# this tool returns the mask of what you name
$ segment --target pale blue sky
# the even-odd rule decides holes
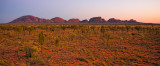
[[[11,21],[21,16],[27,15],[31,15],[36,16],[42,18],[50,19],[56,17],[61,17],[67,20],[71,18],[79,18],[80,20],[87,19],[94,17],[100,16],[107,20],[114,17],[115,18],[124,20],[128,19],[126,20],[133,19],[131,18],[138,20],[136,21],[147,22],[160,23],[160,0],[0,0],[0,23],[10,22]]]

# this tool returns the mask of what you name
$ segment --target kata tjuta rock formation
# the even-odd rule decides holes
[[[91,18],[88,20],[86,19],[81,21],[77,18],[73,18],[68,20],[69,21],[62,19],[64,18],[58,17],[57,17],[50,19],[39,18],[31,15],[24,15],[26,16],[22,16],[10,22],[11,23],[140,23],[138,22],[137,21],[133,19],[129,20],[123,20],[112,18],[111,17],[108,21],[104,19],[101,17],[95,17]]]
[[[105,23],[108,22],[104,19],[102,19],[102,17],[94,17],[90,19],[89,22],[90,23]]]
[[[133,19],[128,20],[130,21],[126,20],[121,20],[119,19],[111,18],[107,21],[110,23],[140,23],[135,20]]]
[[[79,22],[81,23],[88,23],[88,20],[86,19],[81,21]]]
[[[11,22],[12,23],[19,23],[32,22],[52,22],[52,20],[40,18],[30,15],[25,15],[27,16],[23,16],[16,19]]]
[[[80,20],[76,18],[77,19],[73,18],[71,19],[69,19],[68,22],[71,23],[76,23],[80,22]]]
[[[51,20],[55,23],[61,23],[68,22],[62,18],[58,17],[53,18]]]

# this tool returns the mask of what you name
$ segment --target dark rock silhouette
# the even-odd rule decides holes
[[[136,20],[132,19],[131,19],[127,22],[130,23],[138,23]]]
[[[110,18],[108,21],[108,22],[113,23],[123,22],[121,20],[113,18]]]
[[[55,18],[50,19],[55,23],[63,23],[67,21],[59,17],[55,17]]]
[[[132,19],[128,21],[129,20],[123,20],[112,18],[111,18],[107,21],[110,23],[140,23],[138,22],[137,21]]]
[[[86,23],[90,22],[86,19],[81,21],[79,22],[81,23]]]
[[[69,19],[68,22],[71,23],[77,23],[81,21],[78,19],[72,18],[74,19]]]
[[[94,17],[90,19],[89,22],[90,23],[103,23],[108,22],[104,19],[101,18],[103,17]]]

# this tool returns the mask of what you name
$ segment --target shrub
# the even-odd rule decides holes
[[[32,26],[25,29],[29,32],[29,36],[32,30],[33,31],[35,28]]]
[[[0,25],[0,29],[3,30],[4,34],[5,32],[5,30],[9,30],[13,29],[13,27],[8,25],[2,25],[1,27]]]
[[[107,45],[108,43],[108,42],[111,38],[111,34],[107,33],[106,32],[103,36],[106,40],[107,38]]]
[[[50,30],[53,31],[54,31],[56,27],[54,26],[50,26]]]
[[[123,37],[119,37],[120,41],[120,45],[121,43],[122,45]]]
[[[45,41],[45,37],[44,32],[41,32],[39,35],[39,41],[40,45],[43,45]]]
[[[55,43],[57,48],[58,47],[60,46],[60,39],[56,39]]]
[[[104,35],[105,31],[105,27],[103,26],[101,26],[101,33],[103,33]]]
[[[77,25],[71,25],[70,28],[74,29],[74,30],[79,28],[79,26]]]
[[[89,27],[93,30],[95,30],[97,28],[94,26]]]
[[[31,65],[40,66],[44,66],[45,65],[45,61],[43,59],[39,58],[30,58],[29,61]]]
[[[33,58],[34,57],[38,57],[39,55],[40,50],[37,46],[33,46],[32,49],[31,57]]]
[[[26,52],[29,54],[26,54],[27,58],[32,66],[33,64],[38,65],[36,64],[40,65],[44,65],[44,61],[41,59],[39,54],[40,52],[40,48],[36,47],[38,46],[33,46],[32,48],[28,47],[29,51]]]
[[[83,33],[87,33],[91,30],[89,28],[83,27],[85,28],[81,28],[81,32]]]
[[[68,26],[61,26],[61,29],[65,30],[67,27]]]
[[[17,26],[13,29],[18,32],[18,37],[19,39],[19,35],[23,30],[23,28],[21,26]]]
[[[83,61],[87,63],[89,63],[89,61],[83,57],[79,57],[81,58],[75,58],[78,60]]]
[[[143,28],[141,26],[136,26],[135,28],[138,32]]]
[[[26,54],[25,56],[28,58],[32,57],[31,56],[31,46],[32,42],[24,42],[24,43],[23,47],[24,45],[24,50]]]
[[[106,66],[106,64],[102,62],[95,62],[94,61],[93,66]]]
[[[132,26],[125,26],[127,31],[128,32],[131,27]]]
[[[24,45],[24,49],[26,53],[25,57],[26,56],[28,58],[38,57],[39,56],[40,48],[36,47],[38,46],[33,46],[33,48],[31,44],[34,42],[29,41],[31,42],[25,42]]]

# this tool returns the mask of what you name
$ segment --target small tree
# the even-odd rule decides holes
[[[141,26],[136,26],[135,28],[138,32],[143,28]]]
[[[101,26],[101,33],[103,33],[104,35],[105,31],[105,27],[103,26]]]
[[[90,28],[93,30],[97,29],[96,28],[96,26],[91,26]]]
[[[21,26],[17,26],[16,28],[15,26],[15,29],[18,33],[18,37],[19,39],[19,35],[23,30],[23,28]]]
[[[127,33],[131,27],[132,26],[126,26],[126,27]]]
[[[111,34],[107,33],[105,35],[104,33],[104,38],[108,39],[107,40],[107,45],[111,37]]]
[[[1,27],[0,25],[0,29],[3,30],[4,34],[5,32],[5,30],[9,30],[13,28],[12,27],[7,25],[2,25]]]
[[[55,43],[57,48],[58,47],[60,46],[60,39],[56,39]]]
[[[41,46],[41,51],[43,48],[43,46],[45,42],[45,37],[44,32],[41,32],[39,35],[39,43]]]
[[[30,43],[27,42],[27,45],[25,42],[24,47],[26,53],[25,57],[26,55],[26,65],[28,66],[30,64],[39,64],[40,62],[39,61],[43,60],[41,59],[39,54],[40,52],[40,48],[39,48],[36,46],[31,46]],[[28,65],[28,60],[30,63]]]
[[[56,39],[55,42],[56,47],[58,47],[60,46],[60,39]],[[57,54],[59,50],[59,47],[58,49]]]
[[[121,43],[122,45],[123,37],[119,37],[120,41],[120,45]]]
[[[61,30],[62,28],[65,32],[65,29],[68,27],[66,26],[61,26]]]
[[[73,29],[74,29],[74,31],[80,27],[77,25],[71,25],[70,28]]]
[[[22,25],[21,28],[22,26],[24,37],[26,33],[24,32],[27,30],[27,26]]]
[[[54,31],[56,27],[54,26],[50,26],[50,31]]]
[[[34,46],[30,49],[32,49],[31,56],[32,58],[36,58],[39,57],[40,48],[36,47],[38,46]]]
[[[32,27],[28,27],[27,30],[29,33],[30,36],[31,31],[35,30],[34,29],[34,27],[30,26]]]

